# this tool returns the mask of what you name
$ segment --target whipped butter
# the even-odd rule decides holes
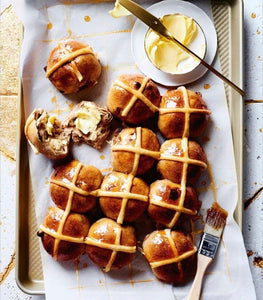
[[[115,2],[115,6],[114,9],[109,12],[112,17],[117,18],[127,16],[131,14],[130,12],[121,5],[120,5],[118,0]]]
[[[101,115],[100,113],[94,104],[90,103],[85,103],[84,107],[83,107],[79,110],[78,115],[74,123],[75,123],[76,128],[77,128],[85,134],[86,134],[95,130],[96,130],[97,126],[101,120]]]
[[[165,72],[173,74],[179,74],[186,73],[194,69],[200,62],[188,54],[173,42],[169,40],[150,29],[147,33],[145,39],[145,49],[149,59],[157,68]],[[172,14],[164,16],[160,19],[165,26],[173,36],[183,44],[191,49],[203,59],[206,50],[205,41],[202,31],[194,20],[191,18],[181,14]]]
[[[53,135],[53,127],[57,118],[57,116],[55,115],[51,116],[50,116],[47,121],[46,126],[47,133],[51,136]]]

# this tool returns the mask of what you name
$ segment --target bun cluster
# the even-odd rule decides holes
[[[57,166],[50,178],[50,195],[56,207],[50,208],[38,233],[47,252],[55,259],[61,261],[75,259],[86,253],[94,263],[107,272],[113,269],[119,269],[131,263],[137,250],[137,240],[134,225],[142,218],[150,218],[154,225],[142,241],[142,253],[158,279],[175,284],[184,284],[192,277],[196,270],[196,249],[192,232],[184,227],[187,222],[192,230],[192,223],[200,208],[200,202],[193,186],[207,166],[206,156],[200,144],[192,138],[202,135],[207,125],[210,112],[200,93],[196,93],[183,87],[168,91],[162,97],[156,84],[148,78],[138,74],[126,74],[118,77],[113,83],[108,93],[106,101],[107,109],[90,102],[82,102],[76,106],[63,122],[54,117],[49,116],[43,109],[36,109],[28,118],[25,128],[25,133],[32,148],[52,159],[63,159],[68,155],[70,142],[77,143],[86,143],[98,149],[109,135],[113,116],[121,121],[125,127],[114,134],[111,146],[111,157],[112,171],[104,175],[95,166],[83,164],[76,160]],[[58,45],[50,54],[45,74],[62,93],[77,93],[82,87],[94,85],[100,76],[101,68],[99,61],[91,48],[83,43],[69,40]],[[160,143],[152,124],[154,123],[166,141]]]
[[[42,243],[47,252],[55,259],[61,261],[75,259],[86,252],[94,263],[100,267],[105,271],[112,269],[119,269],[131,262],[136,251],[137,241],[134,228],[129,225],[123,225],[109,218],[99,218],[99,220],[97,215],[91,226],[91,213],[89,218],[87,214],[96,208],[97,200],[99,196],[103,207],[107,194],[108,189],[103,189],[103,180],[105,187],[106,176],[104,179],[100,170],[93,166],[83,164],[78,161],[74,160],[65,165],[56,167],[50,179],[50,196],[57,207],[51,207],[42,225],[38,234],[41,237]],[[142,194],[148,199],[148,187],[140,179],[136,180],[134,188],[139,195],[138,188]],[[122,175],[125,182],[125,174]]]

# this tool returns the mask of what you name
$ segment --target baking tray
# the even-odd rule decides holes
[[[37,236],[37,224],[35,210],[35,202],[32,190],[27,149],[27,142],[23,132],[25,122],[24,115],[24,105],[21,89],[19,101],[20,118],[18,124],[17,151],[17,196],[16,241],[16,280],[18,285],[25,293],[32,294],[44,294],[45,290],[43,276],[40,251],[40,242]],[[214,21],[218,37],[218,48],[222,70],[223,74],[243,89],[243,0],[238,0],[226,1],[212,0],[212,9]],[[231,123],[238,181],[238,201],[234,216],[237,223],[242,229],[242,216],[243,208],[242,204],[243,156],[243,100],[241,96],[227,85],[225,85]]]

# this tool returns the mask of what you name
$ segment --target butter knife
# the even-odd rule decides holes
[[[192,56],[199,60],[201,64],[205,66],[209,70],[212,72],[222,80],[229,85],[241,95],[245,97],[245,92],[235,84],[214,68],[203,59],[175,38],[173,36],[162,23],[159,18],[156,17],[135,2],[131,0],[118,0],[118,2],[135,16],[152,29],[166,38],[174,42],[182,49]]]

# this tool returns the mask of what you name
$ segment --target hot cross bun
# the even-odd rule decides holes
[[[111,156],[111,161],[114,171],[117,171],[125,173],[129,173],[134,175],[138,174],[140,175],[145,173],[151,169],[154,164],[155,160],[159,158],[159,149],[160,145],[157,137],[154,132],[149,129],[145,128],[138,127],[136,128],[127,128],[123,129],[120,133],[115,136],[113,140]]]
[[[48,253],[56,260],[60,261],[64,261],[71,260],[77,258],[85,252],[84,238],[88,235],[90,224],[89,219],[84,215],[76,213],[69,213],[68,218],[63,218],[65,212],[57,207],[51,207],[48,212],[45,218],[43,223],[40,227],[38,234],[41,238],[43,246]]]
[[[143,213],[146,209],[148,204],[148,198],[149,188],[147,184],[141,179],[133,176],[122,173],[116,172],[111,172],[105,176],[101,186],[100,193],[99,203],[102,210],[106,216],[115,220],[121,224],[124,222],[132,222],[139,218]]]
[[[46,76],[53,84],[58,90],[65,94],[77,93],[81,88],[86,87],[90,87],[96,84],[101,73],[101,65],[96,55],[91,47],[81,42],[74,40],[67,40],[63,42],[59,42],[57,46],[51,52],[48,59],[46,70]]]
[[[60,208],[65,210],[68,205],[70,205],[70,210],[81,213],[89,211],[96,205],[97,197],[97,188],[98,190],[102,181],[103,177],[100,171],[96,167],[82,164],[79,161],[75,160],[63,165],[56,167],[51,177],[50,182],[50,194],[52,199],[56,205]]]
[[[176,139],[167,140],[160,146],[160,159],[157,165],[157,168],[163,178],[165,178],[182,185],[190,184],[191,185],[195,183],[199,178],[202,172],[207,166],[206,164],[207,162],[206,156],[201,146],[197,142],[192,140],[178,138]]]
[[[196,271],[196,248],[194,245],[191,235],[178,231],[172,231],[168,228],[163,230],[157,230],[146,236],[143,242],[143,252],[152,269],[153,272],[158,279],[177,285],[183,285],[193,277]]]
[[[185,131],[187,131],[187,137],[196,137],[202,134],[207,125],[209,118],[210,111],[208,110],[207,106],[200,93],[193,92],[182,87],[175,90],[170,90],[165,93],[162,97],[160,106],[158,124],[158,128],[165,138],[169,139],[181,137],[185,135]]]
[[[171,228],[178,222],[181,214],[188,215],[186,216],[192,217],[196,215],[199,209],[199,202],[195,190],[191,187],[185,187],[166,179],[158,180],[152,183],[150,187],[149,200],[148,214],[157,224],[161,224]]]
[[[152,117],[158,110],[158,108],[161,98],[159,91],[155,83],[148,78],[138,74],[126,74],[118,77],[114,82],[108,94],[106,102],[108,108],[112,114],[124,122],[131,125],[138,125]]]
[[[95,222],[90,228],[88,236],[86,240],[86,251],[92,261],[106,272],[110,271],[112,269],[119,269],[131,263],[133,259],[136,248],[137,240],[135,234],[134,228],[130,226],[122,226],[116,222],[112,220],[107,218],[103,218]]]

